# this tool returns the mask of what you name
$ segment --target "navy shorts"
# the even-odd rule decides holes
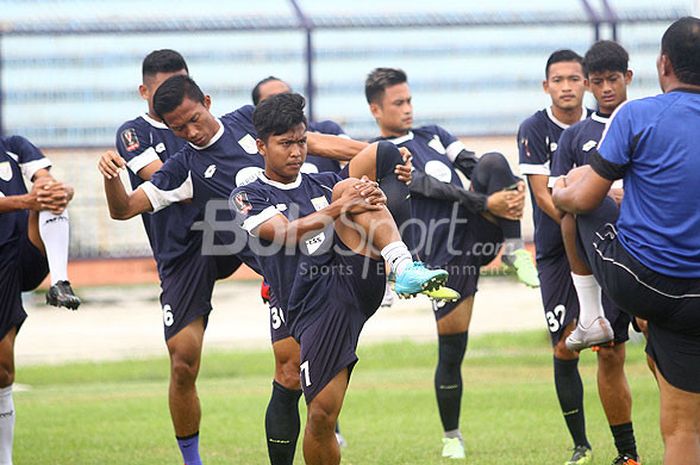
[[[560,341],[567,326],[578,319],[579,313],[579,304],[575,288],[572,281],[570,268],[566,255],[560,255],[537,260],[537,267],[545,319],[550,334],[552,345],[556,345]],[[626,342],[629,338],[628,334],[631,317],[614,304],[604,293],[602,300],[606,318],[610,321],[615,335],[614,342],[619,343]]]
[[[0,340],[15,326],[18,332],[27,316],[22,304],[21,293],[32,290],[39,286],[48,273],[48,263],[45,256],[32,244],[27,236],[23,235],[18,241],[11,242],[0,247]]]
[[[478,282],[481,267],[490,263],[497,256],[503,241],[503,235],[501,230],[496,224],[492,223],[479,214],[467,213],[468,222],[463,234],[460,249],[465,254],[454,257],[447,265],[428,264],[433,268],[438,267],[443,268],[450,274],[446,286],[459,292],[461,296],[459,301],[447,303],[443,302],[438,303],[433,301],[433,308],[436,321],[440,320],[451,312],[464,300],[474,295],[478,289]]]
[[[203,316],[205,327],[208,321],[208,316],[212,309],[211,303],[212,293],[216,280],[225,278],[231,274],[240,266],[241,262],[234,256],[205,256],[197,254],[170,268],[167,274],[161,275],[161,290],[160,301],[163,314],[164,333],[166,341],[198,318]]]
[[[617,304],[628,313],[648,320],[649,333],[647,341],[646,352],[654,361],[660,372],[669,383],[679,389],[700,394],[700,280],[670,277],[658,273],[639,262],[619,241],[615,222],[617,207],[611,199],[606,198],[599,208],[588,214],[577,216],[578,235],[589,265],[604,291]]]
[[[382,300],[385,291],[386,279],[383,261],[372,260],[360,255],[337,254],[331,264],[333,269],[351,270],[341,273],[331,273],[318,277],[326,282],[320,287],[328,291],[325,307],[307,315],[301,315],[295,324],[293,330],[295,339],[300,343],[301,349],[300,359],[301,383],[307,405],[336,376],[346,367],[350,374],[357,360],[356,350],[360,334],[364,324],[376,311]],[[336,244],[341,242],[336,236]]]
[[[280,305],[274,293],[270,289],[270,296],[268,304],[270,315],[270,328],[271,342],[274,343],[292,336],[287,326],[285,310]]]

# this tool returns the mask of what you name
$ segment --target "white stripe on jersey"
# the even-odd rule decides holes
[[[25,163],[20,163],[21,170],[23,174],[27,179],[31,180],[38,170],[51,167],[51,161],[47,158],[43,158],[36,160]]]
[[[251,216],[244,220],[242,226],[251,236],[255,236],[255,230],[261,225],[278,214],[281,214],[281,211],[275,206],[271,206],[273,205],[267,207],[262,211],[256,215]]]
[[[543,175],[548,176],[551,174],[549,166],[549,163],[545,164],[524,164],[519,164],[520,172],[523,175]]]
[[[168,191],[162,190],[155,186],[152,182],[148,181],[139,186],[147,196],[153,209],[153,213],[157,212],[170,205],[179,201],[188,200],[193,198],[193,185],[191,172],[188,172],[187,179],[177,188]]]
[[[158,160],[160,159],[157,154],[153,147],[150,147],[144,151],[140,154],[131,159],[127,164],[128,168],[135,174],[142,169],[154,161]]]
[[[458,154],[463,150],[466,150],[466,148],[462,142],[458,140],[450,144],[446,149],[446,155],[450,161],[454,163]]]

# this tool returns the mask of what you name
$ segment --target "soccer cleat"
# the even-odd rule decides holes
[[[611,465],[641,465],[641,461],[640,461],[638,456],[633,458],[632,456],[625,454],[619,454],[614,460]]]
[[[512,255],[502,257],[502,262],[511,268],[515,270],[518,279],[528,287],[536,288],[540,287],[540,283],[537,270],[531,254],[525,249],[518,249],[512,253]]]
[[[436,289],[443,285],[448,279],[448,274],[445,270],[437,269],[433,270],[426,268],[421,262],[415,261],[406,267],[401,274],[396,276],[394,290],[398,296],[404,298],[413,297],[422,292]]]
[[[76,310],[81,303],[80,299],[75,295],[69,281],[58,281],[50,287],[46,295],[46,304],[58,307],[65,307],[72,310]]]
[[[421,294],[427,295],[431,300],[438,302],[456,302],[461,298],[461,294],[455,290],[445,286],[440,286],[439,288],[432,290],[425,291]]]
[[[395,301],[395,297],[389,281],[388,280],[385,289],[385,293],[381,302],[380,307],[391,307]]]
[[[582,465],[587,464],[591,462],[593,457],[592,450],[590,447],[584,445],[580,445],[573,448],[573,453],[571,457],[564,465]]]
[[[465,452],[463,442],[458,438],[443,438],[442,440],[443,444],[442,457],[452,459],[465,459]]]
[[[614,338],[614,332],[608,320],[603,317],[597,317],[588,328],[585,328],[578,323],[576,327],[566,339],[565,343],[567,348],[572,351],[579,351],[594,346],[610,345]]]

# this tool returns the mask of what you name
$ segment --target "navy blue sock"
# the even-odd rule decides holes
[[[176,437],[185,465],[202,465],[198,447],[199,445],[199,432],[186,437]]]
[[[576,446],[584,445],[590,448],[585,431],[585,421],[583,405],[583,387],[578,368],[578,359],[570,360],[564,360],[554,357],[554,377],[556,392],[562,411],[566,423],[575,445]]]
[[[631,422],[618,425],[609,425],[614,438],[615,444],[619,454],[626,454],[633,458],[638,458],[635,438],[634,435],[633,426]]]
[[[459,422],[463,384],[461,374],[461,366],[466,350],[468,339],[468,332],[449,335],[438,335],[438,362],[434,381],[439,413],[444,431],[452,431],[459,429]]]
[[[272,465],[289,465],[293,464],[297,442],[300,431],[299,401],[302,391],[288,389],[274,380],[272,394],[265,416],[265,426],[269,460]]]

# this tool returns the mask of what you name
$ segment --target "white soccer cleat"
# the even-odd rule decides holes
[[[452,459],[465,459],[465,452],[463,442],[460,438],[443,438],[442,440],[443,444],[442,457]]]
[[[588,328],[584,328],[579,322],[576,327],[566,339],[565,343],[567,348],[572,351],[580,351],[593,346],[604,345],[611,343],[614,339],[614,332],[609,321],[604,317],[597,317]]]

